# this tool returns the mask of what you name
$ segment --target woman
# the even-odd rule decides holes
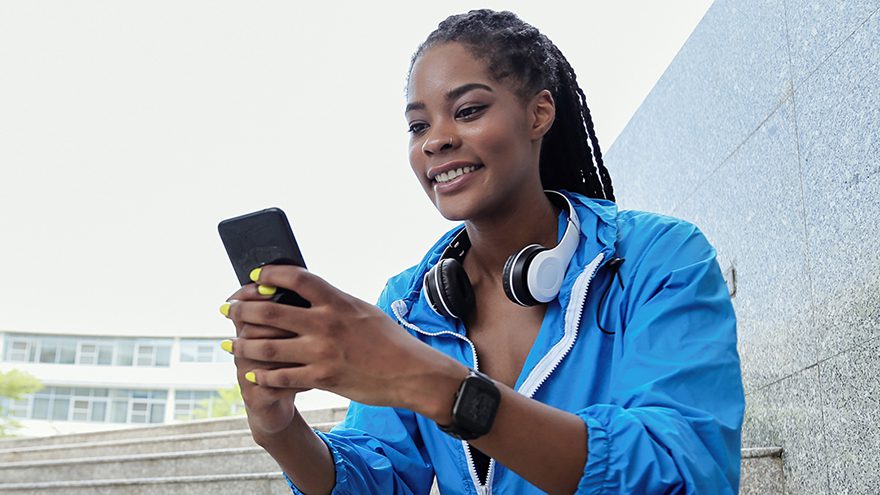
[[[407,89],[406,117],[411,135],[410,166],[443,217],[465,223],[442,237],[419,264],[390,279],[376,307],[347,295],[301,268],[269,265],[252,273],[254,283],[240,289],[220,310],[235,322],[238,339],[224,345],[234,353],[253,437],[279,462],[296,493],[428,493],[435,475],[442,493],[734,493],[738,492],[740,429],[744,405],[732,307],[711,246],[692,224],[644,212],[618,211],[585,100],[567,61],[549,39],[511,14],[480,10],[448,18],[432,33],[413,56]],[[292,403],[296,392],[318,387],[352,399],[346,420],[327,435],[311,431]],[[289,307],[265,301],[277,286],[293,289],[313,303],[311,309]]]

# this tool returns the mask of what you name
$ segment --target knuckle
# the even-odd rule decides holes
[[[277,378],[278,382],[278,386],[282,388],[289,388],[294,385],[290,376],[286,373],[279,373]]]
[[[314,371],[314,381],[320,388],[324,388],[326,389],[335,387],[338,382],[335,372],[331,366],[321,366]]]
[[[280,312],[276,304],[270,303],[265,303],[261,305],[259,312],[261,319],[267,323],[276,323],[280,317]]]
[[[276,343],[272,341],[267,341],[261,343],[259,347],[258,353],[261,359],[265,361],[275,361],[278,355],[278,351]]]

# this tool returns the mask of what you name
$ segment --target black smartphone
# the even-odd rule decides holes
[[[249,276],[253,269],[269,264],[295,265],[305,268],[305,263],[285,213],[281,209],[273,207],[221,221],[218,226],[219,233],[240,284],[243,285],[251,283]],[[311,307],[310,303],[295,292],[279,287],[271,300],[284,304],[303,307]]]

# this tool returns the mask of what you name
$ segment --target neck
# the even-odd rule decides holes
[[[465,222],[471,246],[463,262],[471,282],[478,285],[482,279],[500,281],[504,265],[508,258],[529,244],[538,244],[551,248],[556,245],[558,236],[557,218],[559,211],[550,201],[542,190],[538,190],[527,195],[517,195],[517,201],[506,204],[497,209],[500,213],[490,217],[473,219]]]

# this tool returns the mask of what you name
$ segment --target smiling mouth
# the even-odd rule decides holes
[[[433,182],[440,184],[444,184],[452,181],[459,177],[483,168],[483,165],[471,165],[443,172],[434,177]]]

